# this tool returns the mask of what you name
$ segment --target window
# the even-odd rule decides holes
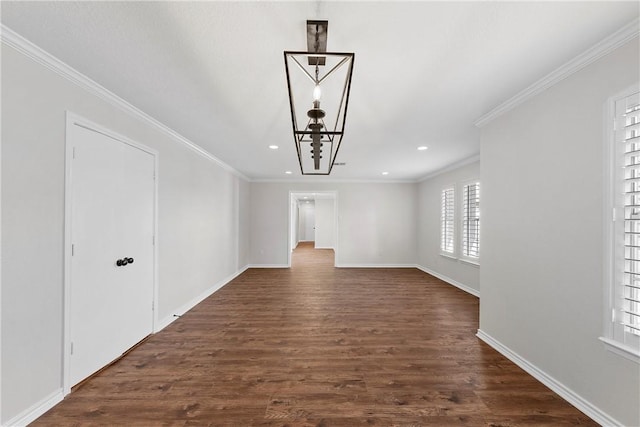
[[[441,243],[440,247],[443,254],[453,256],[455,247],[454,240],[455,210],[455,191],[453,187],[442,189],[441,200]]]
[[[479,258],[480,242],[480,182],[474,182],[463,186],[462,215],[462,256],[477,262]]]
[[[608,301],[605,326],[605,337],[601,339],[614,348],[616,352],[633,360],[640,361],[640,93],[637,92],[611,100],[611,108],[613,128],[610,150],[611,182],[609,199],[612,205],[612,222],[608,227],[611,258],[608,267]]]

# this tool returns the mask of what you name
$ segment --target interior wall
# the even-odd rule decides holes
[[[333,198],[317,198],[315,201],[315,248],[322,249],[334,249],[335,231],[335,212],[334,208],[335,202]]]
[[[249,227],[251,215],[250,196],[250,182],[243,179],[237,179],[236,182],[238,186],[237,190],[238,204],[238,212],[239,214],[237,219],[238,241],[238,258],[236,266],[237,272],[242,271],[248,267],[250,263],[250,227]]]
[[[159,152],[158,249],[159,299],[157,308],[161,322],[170,322],[174,313],[204,294],[209,293],[249,262],[249,184],[212,161],[201,156],[154,127],[90,93],[12,48],[2,43],[2,268],[1,346],[2,378],[2,423],[53,397],[62,391],[63,285],[65,141],[65,111],[69,110]]]
[[[336,266],[416,266],[417,241],[415,227],[417,219],[417,184],[411,183],[329,183],[311,182],[307,183],[251,182],[251,263],[255,266],[271,266],[286,267],[288,263],[287,244],[289,191],[308,192],[335,191],[338,214],[338,223],[336,261]]]
[[[440,255],[441,209],[441,192],[446,187],[455,186],[457,199],[462,193],[462,185],[471,180],[480,178],[480,162],[476,161],[469,164],[444,172],[419,183],[418,188],[419,209],[418,224],[418,265],[427,271],[437,274],[442,278],[456,283],[477,294],[480,292],[480,266],[449,257]],[[456,251],[460,252],[460,234],[461,230],[460,221],[461,204],[456,204]],[[483,251],[482,234],[480,243],[481,258]],[[482,196],[482,182],[481,184],[481,198]]]
[[[604,182],[603,159],[605,136],[604,113],[607,99],[637,82],[640,70],[638,37],[488,124],[481,132],[482,248],[480,330],[527,361],[587,402],[624,425],[640,426],[640,365],[606,350],[598,338],[603,334],[603,278]]]

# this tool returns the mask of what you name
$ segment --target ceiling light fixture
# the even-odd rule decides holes
[[[276,150],[280,147],[276,145],[270,145],[267,147],[273,150]]]
[[[420,146],[417,148],[419,151],[423,151],[428,149],[428,147],[426,146]]]
[[[390,173],[386,171],[381,173],[383,174],[381,175],[385,175],[385,176],[389,174]]]
[[[326,52],[328,21],[308,20],[306,25],[307,35],[307,52],[297,51],[284,51],[284,56],[294,138],[302,175],[329,175],[334,164],[343,137],[353,69],[354,53]]]
[[[292,174],[292,171],[285,171],[285,174],[289,174],[288,175]]]

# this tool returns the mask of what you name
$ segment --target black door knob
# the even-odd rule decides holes
[[[128,263],[131,264],[134,262],[134,258],[127,258]]]
[[[116,265],[118,266],[122,266],[123,264],[122,265],[122,261],[123,260],[119,259],[116,261]]]

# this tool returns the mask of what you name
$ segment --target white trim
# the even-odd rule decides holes
[[[473,258],[464,257],[460,257],[459,260],[460,262],[468,264],[475,267],[480,267],[480,264],[479,259]]]
[[[336,268],[416,268],[415,264],[357,264],[359,263],[352,264],[346,263],[348,264],[336,264]]]
[[[498,117],[506,113],[531,98],[535,96],[611,52],[638,36],[639,32],[639,19],[635,18],[634,20],[606,38],[566,63],[496,107],[475,121],[475,126],[482,127]]]
[[[26,426],[34,421],[49,410],[62,401],[64,397],[62,389],[59,389],[44,398],[6,422],[5,426],[18,427]]]
[[[290,266],[286,264],[250,264],[249,263],[248,268],[252,269],[257,268],[257,269],[268,268],[272,268],[276,269],[281,268],[285,269],[290,268]]]
[[[485,332],[479,329],[476,336],[490,346],[531,375],[586,415],[603,426],[621,426],[624,425],[557,380],[498,341]]]
[[[611,318],[612,298],[611,294],[614,282],[613,255],[613,246],[612,241],[614,234],[613,208],[615,204],[614,201],[614,192],[612,187],[614,182],[614,171],[612,164],[614,157],[614,148],[615,132],[611,124],[615,117],[615,101],[616,97],[611,97],[605,103],[603,110],[603,185],[603,198],[604,202],[602,207],[603,255],[603,284],[602,289],[603,313],[603,337],[613,337],[613,323]]]
[[[178,308],[173,310],[172,314],[164,318],[158,323],[154,333],[158,333],[197,305],[204,300],[229,283],[247,270],[250,266],[246,266],[235,273],[219,281],[198,296],[189,301]]]
[[[292,205],[299,200],[295,196],[314,194],[317,196],[321,196],[321,198],[333,200],[334,204],[333,214],[334,218],[334,247],[328,248],[314,246],[314,249],[334,249],[334,267],[337,267],[339,241],[338,236],[339,228],[338,223],[339,219],[338,214],[338,191],[336,190],[303,191],[297,190],[290,190],[288,201],[289,205],[288,214],[288,226],[287,241],[288,251],[286,268],[290,268],[291,266],[293,248],[291,247],[292,241],[292,234],[294,222]],[[302,242],[315,242],[315,240],[311,241],[305,240],[298,240],[296,246]],[[255,266],[252,268],[271,268],[271,267]],[[281,267],[272,267],[276,269]]]
[[[599,340],[603,342],[605,349],[636,363],[640,364],[640,352],[633,348],[626,346],[619,342],[609,338],[603,337],[599,337]]]
[[[158,281],[158,242],[159,238],[158,227],[158,204],[159,194],[158,177],[159,153],[155,150],[101,126],[70,111],[66,111],[65,126],[65,164],[64,223],[64,288],[63,299],[64,303],[63,314],[63,331],[62,356],[63,362],[62,385],[64,395],[69,394],[72,386],[70,376],[70,362],[71,328],[70,322],[71,312],[71,275],[72,241],[72,169],[73,147],[69,140],[69,129],[73,126],[78,126],[95,131],[117,141],[131,146],[149,154],[154,157],[154,195],[153,230],[154,234],[153,257],[153,314],[151,331],[155,330],[157,322],[159,288]]]
[[[479,153],[470,157],[454,163],[450,165],[436,171],[428,174],[417,180],[415,182],[421,183],[444,173],[452,171],[457,169],[461,167],[475,162],[480,161],[480,155]]]
[[[416,264],[416,268],[443,281],[456,287],[476,297],[480,298],[480,291],[477,290],[467,285],[465,285],[457,281],[423,266],[417,265]]]
[[[361,183],[394,184],[405,183],[415,183],[418,181],[409,179],[400,180],[395,180],[391,179],[387,180],[381,180],[377,179],[373,180],[361,179],[334,179],[330,178],[322,179],[317,178],[301,179],[293,178],[289,179],[283,178],[256,178],[249,181],[253,183],[276,183],[299,184],[335,184],[348,183],[352,184]]]
[[[2,378],[2,353],[3,355],[2,346],[2,316],[0,312],[0,378]],[[1,298],[2,290],[2,257],[1,244],[0,246],[0,307],[2,307],[2,296]],[[2,203],[1,178],[2,174],[1,161],[0,162],[0,224],[2,224]],[[2,420],[2,388],[0,385],[0,425]],[[2,70],[2,56],[0,53],[0,70]],[[0,242],[2,242],[2,228],[0,225]],[[2,117],[1,111],[2,109],[2,102],[0,102],[0,117]],[[1,5],[0,7],[0,14],[1,12]]]
[[[29,41],[3,24],[0,24],[0,41],[47,68],[101,99],[106,101],[132,116],[145,122],[171,138],[183,144],[195,152],[215,163],[227,171],[249,182],[249,178],[196,144],[142,111],[112,92]]]
[[[332,247],[319,246],[315,246],[314,249],[331,250],[335,249]]]

